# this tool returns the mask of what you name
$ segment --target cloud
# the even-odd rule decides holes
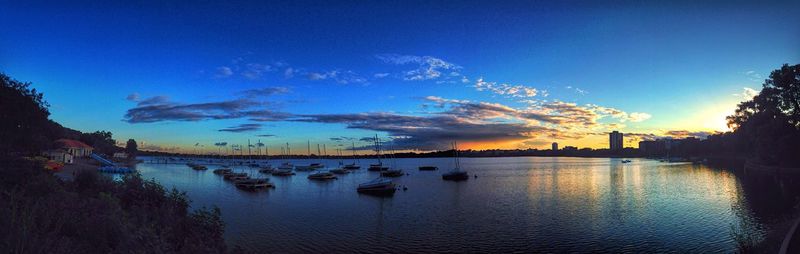
[[[151,144],[147,144],[140,147],[138,147],[138,149],[148,151],[170,152],[175,152],[180,150],[180,148],[176,146],[164,146]]]
[[[532,126],[521,123],[495,123],[466,121],[456,116],[450,115],[416,116],[402,115],[390,113],[362,113],[360,114],[301,115],[293,121],[345,124],[347,128],[387,132],[392,139],[387,145],[391,145],[396,149],[415,149],[430,150],[446,148],[451,140],[482,142],[480,141],[517,140],[525,140],[537,135],[550,131],[547,127]],[[371,141],[370,137],[363,141]]]
[[[269,134],[259,134],[261,135],[257,135],[257,137],[274,137],[277,135]]]
[[[619,123],[600,122],[604,118],[609,117],[620,122],[639,122],[649,119],[651,115],[644,113],[627,113],[621,110],[589,104],[582,106],[572,103],[557,101],[549,101],[529,100],[528,108],[515,108],[496,103],[480,102],[472,102],[464,100],[453,100],[429,95],[425,100],[433,103],[434,108],[447,108],[442,114],[454,115],[466,119],[479,120],[483,121],[490,120],[524,121],[551,125],[551,127],[574,131],[579,129],[598,128],[621,128]]]
[[[213,77],[218,78],[225,78],[230,76],[233,75],[233,70],[229,67],[225,66],[221,66],[216,69],[215,76]]]
[[[232,132],[237,133],[244,132],[248,132],[260,130],[262,125],[260,124],[254,124],[250,123],[252,124],[241,124],[237,126],[230,127],[222,129],[217,130],[223,132]]]
[[[717,134],[720,132],[704,131],[697,131],[677,130],[671,130],[673,131],[668,131],[663,134],[668,137],[679,138],[685,138],[692,137],[700,139],[704,139],[711,135]]]
[[[289,79],[293,77],[296,71],[294,68],[290,67],[288,68],[286,68],[284,72],[284,77],[285,79]]]
[[[747,71],[744,73],[745,75],[750,81],[755,82],[763,82],[764,80],[764,79],[763,75],[760,74],[755,71],[751,70],[749,71]]]
[[[627,120],[631,122],[641,122],[647,120],[651,118],[651,115],[646,113],[633,112],[629,114]]]
[[[386,77],[390,75],[390,73],[375,73],[373,76],[376,78],[382,78]]]
[[[429,56],[399,55],[400,54],[380,54],[375,56],[378,59],[386,63],[403,66],[408,65],[416,65],[414,69],[401,71],[401,77],[405,80],[414,81],[418,81],[436,79],[442,77],[445,70],[449,75],[445,76],[460,76],[459,71],[463,68],[460,66],[435,57]]]
[[[272,65],[265,64],[253,63],[249,63],[245,65],[245,69],[241,73],[242,76],[250,80],[258,80],[267,72],[271,72],[275,70]]]
[[[346,71],[332,70],[334,71],[318,72],[310,72],[306,75],[308,79],[313,81],[328,80],[332,80],[340,84],[364,84],[369,81],[365,78],[352,71]]]
[[[123,120],[129,123],[149,123],[167,121],[196,121],[211,120],[243,118],[248,117],[252,120],[257,121],[273,121],[283,119],[289,116],[289,114],[270,110],[266,108],[269,104],[266,102],[256,101],[249,98],[240,98],[223,101],[195,103],[185,103],[173,102],[166,96],[156,96],[139,101],[136,107],[127,110]]]
[[[129,94],[126,98],[126,100],[130,101],[134,101],[135,102],[139,100],[140,96],[139,94],[134,92],[134,93]]]
[[[576,93],[577,93],[582,96],[588,94],[589,92],[585,90],[575,87],[570,86],[566,86],[566,89],[574,91]]]
[[[513,85],[504,83],[490,82],[485,81],[482,77],[475,81],[474,87],[479,91],[489,91],[501,95],[512,97],[535,97],[539,91],[535,88],[523,85]]]
[[[741,94],[732,94],[737,97],[741,97],[744,100],[750,100],[754,97],[760,93],[760,91],[747,87],[743,87],[743,90]]]
[[[290,89],[286,87],[268,87],[264,88],[256,89],[251,89],[243,91],[240,93],[248,97],[264,97],[273,95],[278,94],[283,94],[288,93]]]

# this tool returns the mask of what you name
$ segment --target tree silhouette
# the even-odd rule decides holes
[[[763,163],[770,164],[795,166],[800,164],[800,146],[796,145],[800,143],[800,65],[791,65],[784,64],[781,68],[773,71],[765,82],[760,93],[750,100],[739,104],[734,114],[727,117],[728,124],[735,132],[734,137],[747,144],[746,149]]]
[[[128,155],[130,158],[134,158],[138,152],[138,146],[135,140],[133,139],[129,139],[126,144],[126,148],[125,149],[128,154]]]

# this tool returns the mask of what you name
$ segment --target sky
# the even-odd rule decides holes
[[[288,142],[294,153],[304,153],[307,143],[326,145],[331,155],[335,149],[364,148],[371,144],[365,137],[380,136],[392,150],[428,150],[447,149],[452,141],[459,141],[461,149],[548,149],[553,141],[563,146],[607,148],[609,131],[626,132],[625,146],[636,147],[641,139],[699,136],[727,130],[724,117],[732,113],[737,103],[755,96],[772,69],[800,62],[800,16],[796,15],[800,2],[636,1],[632,2],[548,1],[206,1],[199,3],[172,1],[81,1],[69,3],[3,0],[0,14],[0,70],[15,79],[32,83],[51,105],[51,118],[67,127],[86,132],[108,129],[119,142],[133,137],[146,150],[214,153],[236,145],[264,143],[274,155]]]

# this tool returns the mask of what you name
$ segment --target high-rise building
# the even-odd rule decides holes
[[[610,150],[619,150],[623,149],[623,133],[621,133],[617,131],[614,131],[609,134],[609,140]]]
[[[557,142],[553,142],[552,145],[552,149],[553,151],[557,151],[558,149],[558,144]]]

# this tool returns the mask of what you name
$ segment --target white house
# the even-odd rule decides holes
[[[128,154],[124,152],[117,152],[113,154],[113,158],[124,159],[128,158]]]
[[[73,164],[74,160],[74,159],[73,155],[67,152],[66,150],[62,149],[53,149],[55,150],[51,150],[43,152],[43,156],[47,157],[48,159],[52,160],[66,164]]]

